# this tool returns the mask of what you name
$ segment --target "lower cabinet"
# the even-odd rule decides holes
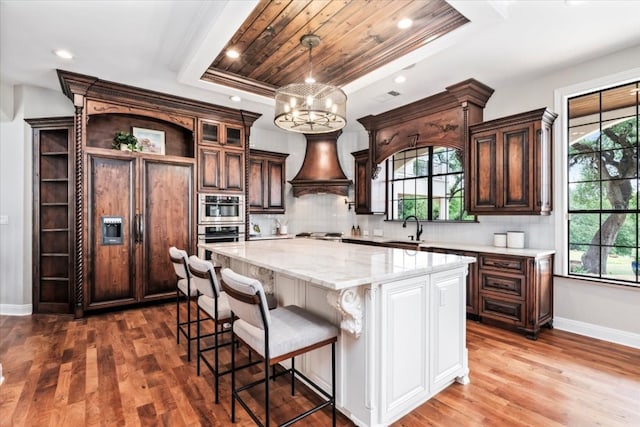
[[[87,167],[88,181],[87,216],[88,238],[85,259],[87,270],[85,292],[85,309],[90,309],[130,304],[168,297],[175,294],[175,273],[170,263],[166,262],[169,244],[191,250],[193,231],[192,210],[194,171],[194,162],[126,155],[89,154]]]
[[[553,316],[553,255],[548,255],[537,257],[528,257],[487,254],[479,254],[478,259],[479,297],[479,316],[513,326],[525,332],[528,338],[536,339],[539,330],[544,324],[552,328]]]

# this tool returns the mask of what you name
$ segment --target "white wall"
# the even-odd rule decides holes
[[[12,94],[2,85],[2,120],[0,127],[0,215],[9,215],[9,225],[0,225],[0,313],[9,313],[16,309],[31,308],[31,131],[22,120],[26,118],[73,115],[72,103],[60,93],[31,87],[17,87]],[[640,289],[607,286],[578,280],[556,278],[555,283],[555,326],[639,347],[640,323]],[[640,45],[571,68],[541,76],[533,76],[498,87],[486,106],[484,116],[486,120],[547,106],[554,109],[554,90],[636,68],[640,57]],[[293,199],[290,185],[287,184],[287,214],[282,219],[288,221],[290,234],[305,231],[340,231],[348,233],[353,223],[369,233],[378,227],[387,237],[404,238],[413,231],[401,228],[399,223],[383,222],[381,216],[355,215],[344,203],[344,197],[329,195],[308,195]],[[479,224],[425,224],[424,239],[438,242],[468,242],[490,244],[494,232],[518,229],[526,232],[526,247],[557,248],[558,258],[562,258],[563,247],[556,244],[556,222],[563,219],[559,210],[563,185],[556,185],[556,203],[554,213],[548,217],[517,216],[509,217],[479,217]],[[252,130],[251,145],[256,148],[290,153],[287,163],[287,180],[292,179],[300,168],[304,156],[305,142],[303,136],[258,128]],[[367,134],[362,132],[346,132],[337,140],[341,164],[347,176],[353,180],[353,158],[349,153],[367,147]],[[253,215],[252,220],[260,223],[262,230],[269,230],[276,216]],[[562,157],[556,155],[554,175],[559,176]],[[556,149],[561,142],[561,129],[556,125]],[[8,106],[7,96],[13,96],[13,112]],[[348,198],[353,201],[353,188]]]
[[[60,92],[33,87],[2,85],[0,94],[2,109],[2,121],[0,121],[0,215],[8,217],[8,224],[0,225],[0,314],[30,314],[32,306],[32,149],[31,127],[23,120],[27,118],[69,116],[73,114],[73,108],[70,101]]]

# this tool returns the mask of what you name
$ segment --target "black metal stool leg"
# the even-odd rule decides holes
[[[266,416],[265,423],[265,427],[269,427],[270,423],[270,415],[269,392],[269,361],[268,357],[265,357],[265,363],[264,367],[265,377],[264,382],[265,380],[265,418]]]
[[[201,366],[201,309],[199,305],[198,304],[197,313],[197,375],[200,376],[201,370],[200,372]]]
[[[295,392],[294,380],[295,378],[295,357],[292,357],[291,360],[291,395],[293,396]]]
[[[181,294],[179,290],[177,290],[176,301],[176,328],[177,342],[179,345],[180,341],[180,311],[179,307],[180,299],[180,294]]]
[[[186,295],[187,311],[187,359],[190,363],[191,359],[191,295]],[[188,292],[190,293],[190,289],[188,288]]]
[[[336,373],[335,346],[335,341],[332,345],[332,398],[331,396],[332,402],[332,426],[335,427],[336,425],[336,404],[335,400],[336,392]]]

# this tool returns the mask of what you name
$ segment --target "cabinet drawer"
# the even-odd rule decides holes
[[[501,321],[507,322],[514,325],[524,326],[524,303],[520,301],[511,301],[480,294],[480,316],[495,319]]]
[[[524,298],[525,282],[525,277],[518,275],[509,275],[491,271],[480,271],[480,291],[490,291],[520,298]]]
[[[516,272],[524,274],[526,258],[501,256],[481,255],[479,258],[479,268],[486,268],[495,269],[503,271]]]

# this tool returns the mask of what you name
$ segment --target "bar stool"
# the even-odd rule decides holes
[[[169,255],[177,277],[176,311],[177,343],[180,344],[180,334],[184,335],[187,340],[187,360],[191,361],[191,341],[197,339],[197,337],[192,337],[191,332],[191,325],[197,322],[197,320],[191,320],[191,300],[197,296],[197,288],[191,284],[191,276],[188,267],[188,256],[187,252],[173,246],[169,248]],[[181,294],[185,298],[187,306],[187,322],[181,322],[180,317],[180,304]]]
[[[338,330],[335,326],[297,306],[285,306],[269,311],[263,286],[259,281],[236,273],[228,268],[221,271],[223,289],[227,295],[231,309],[233,335],[264,358],[264,378],[236,388],[235,377],[235,349],[232,348],[232,400],[231,421],[235,423],[235,404],[237,400],[257,425],[268,427],[270,423],[269,384],[269,367],[273,367],[284,360],[291,359],[291,368],[286,370],[282,374],[291,374],[291,395],[295,394],[294,383],[296,375],[303,379],[323,396],[326,400],[280,425],[287,426],[327,406],[332,406],[332,426],[336,426],[335,395],[336,384],[335,373],[335,343],[337,342]],[[325,391],[295,368],[295,357],[331,343],[332,383],[331,395]],[[258,417],[238,393],[264,383],[265,391],[265,424],[261,423]]]
[[[198,339],[197,350],[198,348],[197,374],[200,375],[200,368],[201,360],[206,364],[214,376],[215,386],[215,403],[219,403],[219,377],[232,371],[229,369],[221,373],[219,363],[219,348],[230,345],[232,336],[230,327],[225,330],[224,325],[231,323],[231,314],[226,293],[221,292],[213,264],[192,255],[189,259],[189,270],[199,295],[197,300],[198,312],[197,335]],[[205,313],[208,319],[212,320],[214,324],[214,333],[202,335],[201,324],[201,312]],[[214,336],[214,345],[202,348],[202,339],[210,336]],[[214,363],[207,359],[205,352],[214,351]],[[225,333],[229,333],[229,340],[223,343],[218,339]]]

